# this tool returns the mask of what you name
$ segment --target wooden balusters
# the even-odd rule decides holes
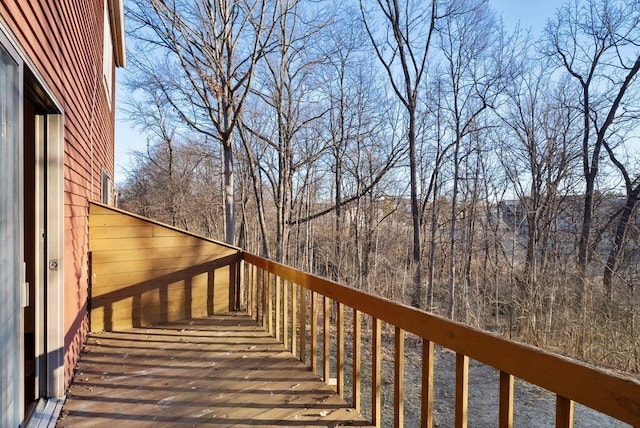
[[[330,379],[330,302],[329,297],[323,296],[323,378],[324,382],[328,384]]]
[[[246,311],[248,316],[253,316],[253,303],[252,299],[253,281],[252,282],[253,276],[252,274],[254,266],[248,263],[244,262],[243,265],[243,269],[247,269],[247,274],[244,279],[244,283],[241,282],[241,284],[244,284],[246,289]]]
[[[433,425],[433,378],[434,356],[434,343],[423,338],[422,345],[422,386],[421,409],[421,427],[426,428],[431,428]]]
[[[371,406],[372,418],[372,423],[377,427],[381,427],[381,379],[382,375],[381,371],[382,351],[381,328],[381,321],[373,316],[372,319],[372,348],[371,352],[372,358],[372,369],[371,396],[372,402]]]
[[[574,408],[573,401],[559,395],[556,395],[556,428],[573,428],[573,419]]]
[[[277,276],[274,276],[275,301],[275,337],[277,341],[281,341],[281,311],[282,307],[281,300],[281,278]]]
[[[283,289],[283,301],[282,299],[283,307],[283,344],[287,350],[289,348],[289,289],[289,285],[290,285],[288,280],[281,280]]]
[[[468,421],[468,372],[469,360],[468,356],[461,354],[456,354],[456,385],[455,408],[455,428],[466,428]]]
[[[264,270],[262,270],[261,275],[261,284],[260,289],[261,293],[262,311],[261,315],[262,321],[262,327],[266,329],[268,320],[267,312],[268,308],[267,279],[267,272]]]
[[[300,324],[299,349],[300,347],[299,357],[300,361],[306,364],[306,290],[304,287],[300,287],[300,301],[299,310]]]
[[[298,326],[297,317],[297,311],[298,289],[302,290],[302,287],[298,287],[293,281],[291,284],[291,347],[291,352],[295,355],[297,354],[299,357],[299,353],[297,353],[297,330]],[[299,330],[302,331],[302,326]]]
[[[259,306],[258,291],[258,268],[255,266],[251,266],[253,267],[252,272],[252,287],[253,304],[252,306],[255,311],[254,316],[254,320],[258,321]]]
[[[422,379],[421,426],[430,428],[433,424],[434,343],[440,343],[450,347],[456,353],[455,427],[468,426],[468,382],[469,358],[474,358],[500,370],[499,391],[499,427],[512,428],[514,419],[514,377],[521,378],[557,394],[556,411],[556,427],[573,427],[573,399],[630,425],[640,427],[640,418],[626,405],[638,396],[638,385],[620,376],[610,375],[583,364],[569,361],[556,355],[498,337],[359,291],[250,254],[246,253],[242,256],[248,264],[245,278],[240,278],[249,290],[246,296],[248,313],[273,333],[273,301],[282,317],[276,320],[277,330],[282,332],[282,341],[306,363],[309,351],[312,370],[328,380],[330,373],[329,342],[330,344],[329,295],[337,303],[336,328],[336,391],[344,396],[344,306],[341,302],[349,302],[353,311],[352,404],[356,410],[361,411],[361,313],[372,316],[372,422],[377,426],[381,426],[381,324],[383,320],[396,329],[395,403],[394,416],[396,425],[402,425],[402,410],[403,334],[407,332],[422,337]],[[324,336],[323,341],[323,369],[318,368],[318,326],[319,296],[323,297]],[[280,281],[285,280],[283,294],[273,293],[271,275],[276,275]],[[308,310],[311,317],[311,344],[307,335]],[[559,386],[556,376],[562,376],[567,380]],[[531,367],[545,367],[545,371],[531,370]],[[622,400],[609,400],[612,395],[620,396]],[[506,359],[503,355],[513,355],[515,359]]]
[[[336,390],[339,395],[344,397],[344,306],[341,302],[337,302],[337,317],[336,321],[337,325],[336,340],[337,349],[336,354],[336,369],[337,377]]]
[[[514,377],[508,373],[500,372],[499,399],[499,428],[511,428],[513,425],[513,401],[514,381]]]
[[[270,273],[268,273],[267,290],[267,305],[268,313],[267,311],[268,321],[268,332],[272,335],[274,335],[273,322],[273,275]]]
[[[361,349],[361,312],[353,308],[353,330],[352,339],[353,343],[352,358],[352,405],[355,410],[360,411],[361,405],[361,357],[360,353]]]
[[[312,372],[317,373],[317,320],[318,316],[317,303],[317,293],[311,291],[311,346],[311,368]]]
[[[395,326],[395,347],[394,370],[394,427],[403,427],[404,423],[404,390],[403,386],[404,380],[404,361],[405,357],[404,352],[405,332],[400,328]]]

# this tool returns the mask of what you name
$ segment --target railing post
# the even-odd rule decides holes
[[[245,276],[244,274],[245,264],[241,257],[236,264],[237,268],[237,280],[235,290],[236,288],[236,295],[235,310],[238,311],[244,306],[246,307],[246,286],[244,283]]]
[[[318,316],[317,311],[317,293],[311,291],[311,351],[311,371],[317,374],[317,320]]]
[[[274,335],[273,322],[273,276],[269,271],[267,274],[268,281],[267,282],[267,307],[268,311],[267,315],[268,319],[268,331],[272,336]]]
[[[282,278],[283,296],[283,344],[285,349],[289,349],[289,281]]]
[[[381,366],[382,354],[381,350],[382,346],[381,333],[381,321],[373,316],[372,318],[372,377],[371,396],[372,402],[371,406],[372,416],[372,423],[377,427],[381,427]]]
[[[254,266],[252,264],[246,263],[247,274],[246,279],[247,301],[247,315],[253,318],[253,270]]]
[[[324,382],[328,384],[330,379],[330,302],[329,297],[323,296],[323,378]]]
[[[468,423],[468,370],[469,360],[468,356],[458,353],[456,356],[456,385],[455,408],[455,428],[466,428]]]
[[[434,355],[434,343],[423,338],[422,345],[422,380],[421,415],[421,428],[431,428],[433,424],[433,377]]]
[[[500,371],[499,405],[499,428],[511,428],[513,425],[513,398],[514,378],[511,374]]]
[[[361,312],[354,308],[353,311],[353,333],[352,338],[353,342],[352,361],[352,405],[355,410],[360,411],[361,405],[361,358],[360,354],[361,348]]]
[[[403,427],[404,423],[404,372],[404,353],[405,331],[398,327],[395,327],[395,347],[394,370],[394,427]]]
[[[574,408],[573,401],[559,395],[556,395],[556,428],[573,428],[574,412]]]
[[[252,278],[252,286],[253,298],[252,296],[253,301],[252,308],[255,308],[255,317],[256,323],[258,320],[259,307],[258,292],[258,268],[254,264],[252,272],[253,277]]]
[[[336,364],[337,378],[336,391],[340,396],[344,396],[344,306],[341,302],[337,302],[337,347]]]
[[[267,314],[267,280],[266,282],[267,272],[263,269],[261,269],[260,280],[261,278],[261,284],[259,289],[261,296],[260,300],[262,308],[261,312],[261,316],[262,326],[265,330],[267,327],[267,323],[268,319]]]
[[[297,312],[298,290],[302,288],[298,287],[295,283],[291,282],[291,345],[291,352],[295,355],[301,355],[297,351],[297,325],[298,327]]]
[[[277,341],[281,342],[281,311],[282,307],[281,302],[281,279],[278,275],[274,275],[275,302],[275,337]]]
[[[300,286],[300,298],[299,313],[300,317],[299,344],[300,353],[299,351],[299,357],[302,362],[306,364],[306,288]]]

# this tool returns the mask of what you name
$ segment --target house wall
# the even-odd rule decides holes
[[[88,290],[88,200],[100,198],[101,170],[105,170],[113,178],[114,115],[110,107],[113,103],[113,94],[106,94],[102,73],[104,6],[103,0],[68,1],[50,0],[3,0],[0,4],[0,14],[25,55],[26,66],[40,75],[64,111],[64,276],[64,334],[65,386],[69,381],[88,329],[87,302]]]
[[[89,234],[91,285],[90,311],[91,331],[112,331],[210,315],[214,313],[225,313],[236,308],[235,292],[240,254],[239,250],[105,205],[90,203]]]

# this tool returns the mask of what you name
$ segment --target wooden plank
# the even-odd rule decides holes
[[[305,287],[423,338],[457,352],[465,354],[471,358],[580,403],[634,426],[640,426],[640,382],[530,346],[510,341],[505,338],[435,315],[318,277],[244,252],[245,259],[274,272]]]
[[[556,428],[573,428],[574,416],[574,406],[573,401],[559,395],[556,395]]]
[[[404,427],[404,361],[405,357],[404,352],[405,335],[403,330],[397,327],[395,329],[395,348],[394,371],[394,427]]]
[[[209,260],[225,257],[235,253],[234,252],[223,248],[219,248],[212,244],[206,243],[205,245],[199,244],[188,246],[173,247],[169,246],[163,246],[158,243],[158,247],[149,248],[123,249],[115,244],[110,251],[94,250],[92,255],[94,264],[113,263],[119,263],[131,261],[140,261],[156,259],[198,258]]]
[[[90,234],[90,251],[96,251],[112,252],[121,250],[124,251],[133,251],[131,250],[141,251],[165,248],[172,248],[176,249],[193,247],[206,249],[213,248],[221,253],[230,254],[238,250],[228,249],[205,240],[199,240],[191,236],[183,236],[179,235],[158,237],[159,236],[147,237],[125,237],[117,238],[112,236],[108,236],[103,238],[97,238]]]
[[[358,411],[361,409],[361,332],[362,334],[361,325],[361,312],[356,309],[353,309],[353,328],[352,339],[353,343],[352,358],[352,407]]]
[[[323,379],[325,383],[329,383],[330,377],[330,301],[326,296],[323,299]]]
[[[317,328],[318,314],[317,293],[311,291],[311,341],[310,346],[311,368],[312,372],[317,373]]]
[[[101,204],[95,202],[91,202],[89,207],[93,223],[90,225],[96,228],[105,227],[109,228],[123,224],[127,226],[134,225],[151,225],[154,229],[154,236],[176,236],[191,237],[201,241],[206,241],[221,247],[225,247],[233,250],[238,251],[239,249],[222,242],[217,241],[162,223],[158,221],[140,216],[114,207]]]
[[[190,284],[186,281],[178,281],[168,284],[160,283],[155,287],[138,291],[134,286],[131,290],[116,290],[116,292],[96,296],[91,299],[91,308],[95,309],[109,305],[134,296],[140,300],[140,305],[160,304],[162,302],[174,301],[178,302],[188,297],[195,299],[197,298],[202,299],[202,305],[206,307],[207,299],[209,296],[209,288],[207,285],[207,274],[203,274],[204,278],[198,278]]]
[[[499,428],[513,428],[513,405],[514,383],[514,377],[508,373],[500,372],[499,402]]]
[[[193,256],[166,258],[151,258],[143,260],[136,260],[109,262],[104,263],[99,260],[92,260],[92,272],[99,276],[109,276],[115,273],[120,274],[142,272],[147,272],[153,276],[155,271],[169,269],[174,270],[189,269],[195,266],[214,262],[223,258],[217,256],[203,255]],[[96,255],[94,252],[94,259]]]
[[[422,374],[421,397],[421,428],[432,428],[433,424],[433,378],[434,374],[433,370],[434,364],[434,343],[423,338],[422,345]]]
[[[153,238],[153,226],[148,225],[146,226],[138,226],[120,227],[113,229],[109,227],[95,227],[90,229],[90,239],[113,238]]]
[[[468,424],[468,377],[469,357],[463,354],[457,353],[456,356],[456,375],[455,410],[455,424],[456,428],[466,428]]]
[[[170,427],[205,421],[208,425],[227,426],[255,425],[266,426],[366,426],[366,421],[319,379],[291,356],[248,317],[232,315],[203,319],[192,325],[187,322],[167,324],[150,329],[136,329],[125,332],[91,335],[87,341],[87,351],[81,359],[64,406],[66,417],[57,422],[61,427],[129,425],[139,422]],[[207,356],[207,363],[202,365],[204,352]],[[241,335],[234,334],[239,327],[243,331]],[[113,405],[105,407],[105,401]]]
[[[193,290],[201,289],[207,292],[208,284],[208,271],[185,277],[179,277],[169,280],[151,280],[144,284],[135,284],[127,286],[114,286],[104,287],[97,285],[92,288],[92,303],[93,307],[98,307],[100,302],[106,299],[111,300],[116,300],[121,297],[126,297],[134,295],[141,295],[161,291],[171,292],[175,290],[184,290],[187,285]]]
[[[337,374],[336,391],[340,396],[344,397],[344,325],[344,305],[338,302],[337,304],[336,337],[336,370]]]
[[[372,383],[371,400],[372,423],[377,427],[381,427],[381,386],[382,374],[381,370],[382,362],[382,350],[381,327],[381,320],[372,317],[372,333],[371,348],[372,362],[371,368],[372,370],[371,375]]]

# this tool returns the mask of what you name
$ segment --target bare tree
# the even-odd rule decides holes
[[[423,3],[403,0],[377,0],[373,8],[375,12],[365,7],[364,2],[360,0],[360,7],[365,28],[378,58],[387,74],[394,92],[406,110],[407,118],[407,141],[409,149],[410,201],[412,217],[413,241],[412,259],[413,263],[413,287],[411,305],[420,308],[422,295],[422,284],[419,187],[417,176],[417,114],[419,94],[425,73],[433,35],[437,19],[438,5],[437,0]],[[376,19],[381,19],[387,29],[379,32],[375,27]]]
[[[545,52],[574,79],[578,86],[575,99],[582,117],[582,167],[585,185],[582,224],[578,249],[578,276],[580,291],[583,296],[587,282],[587,266],[591,257],[591,237],[595,194],[603,146],[617,132],[618,124],[624,123],[637,110],[629,105],[629,100],[638,94],[636,76],[640,67],[640,4],[636,1],[597,0],[581,1],[573,0],[566,3],[557,11],[555,19],[548,22],[545,32],[546,41]]]
[[[138,59],[134,66],[144,76],[142,84],[153,85],[162,91],[167,101],[183,121],[195,130],[220,142],[223,154],[224,174],[224,205],[225,241],[231,244],[235,244],[235,223],[233,137],[243,106],[252,84],[253,72],[257,62],[264,54],[270,39],[275,11],[267,0],[175,0],[171,1],[149,0],[133,0],[128,3],[127,16],[138,26],[128,33],[138,44]]]
[[[451,209],[449,245],[449,317],[454,319],[457,287],[456,280],[456,267],[458,233],[457,227],[458,205],[458,196],[461,185],[462,175],[461,167],[466,158],[476,150],[477,133],[482,132],[481,115],[494,105],[496,98],[503,90],[507,79],[510,75],[512,66],[510,56],[514,54],[514,46],[508,46],[508,41],[493,13],[485,0],[463,0],[458,3],[456,11],[449,14],[441,20],[442,24],[438,31],[438,41],[443,61],[445,91],[451,94],[444,97],[444,108],[447,113],[448,135],[452,142],[452,170]],[[466,140],[468,148],[462,147]]]
[[[615,273],[619,267],[619,263],[625,244],[625,239],[632,220],[632,216],[640,200],[640,175],[632,176],[629,172],[627,168],[615,153],[612,147],[607,141],[603,141],[603,145],[609,155],[610,159],[617,169],[623,178],[625,190],[625,200],[623,205],[615,214],[618,218],[614,234],[614,239],[606,261],[603,277],[603,283],[608,301],[611,301],[613,293],[612,286],[613,278]]]
[[[563,186],[570,182],[569,177],[575,169],[579,153],[576,128],[577,117],[573,108],[568,106],[564,97],[568,88],[562,83],[553,83],[550,75],[543,69],[535,64],[536,60],[525,63],[523,74],[513,84],[509,90],[507,104],[500,114],[503,123],[508,129],[501,136],[501,161],[507,175],[520,202],[524,207],[527,230],[526,238],[525,283],[532,288],[538,280],[538,274],[544,267],[552,223],[558,214],[559,206],[563,196]]]

